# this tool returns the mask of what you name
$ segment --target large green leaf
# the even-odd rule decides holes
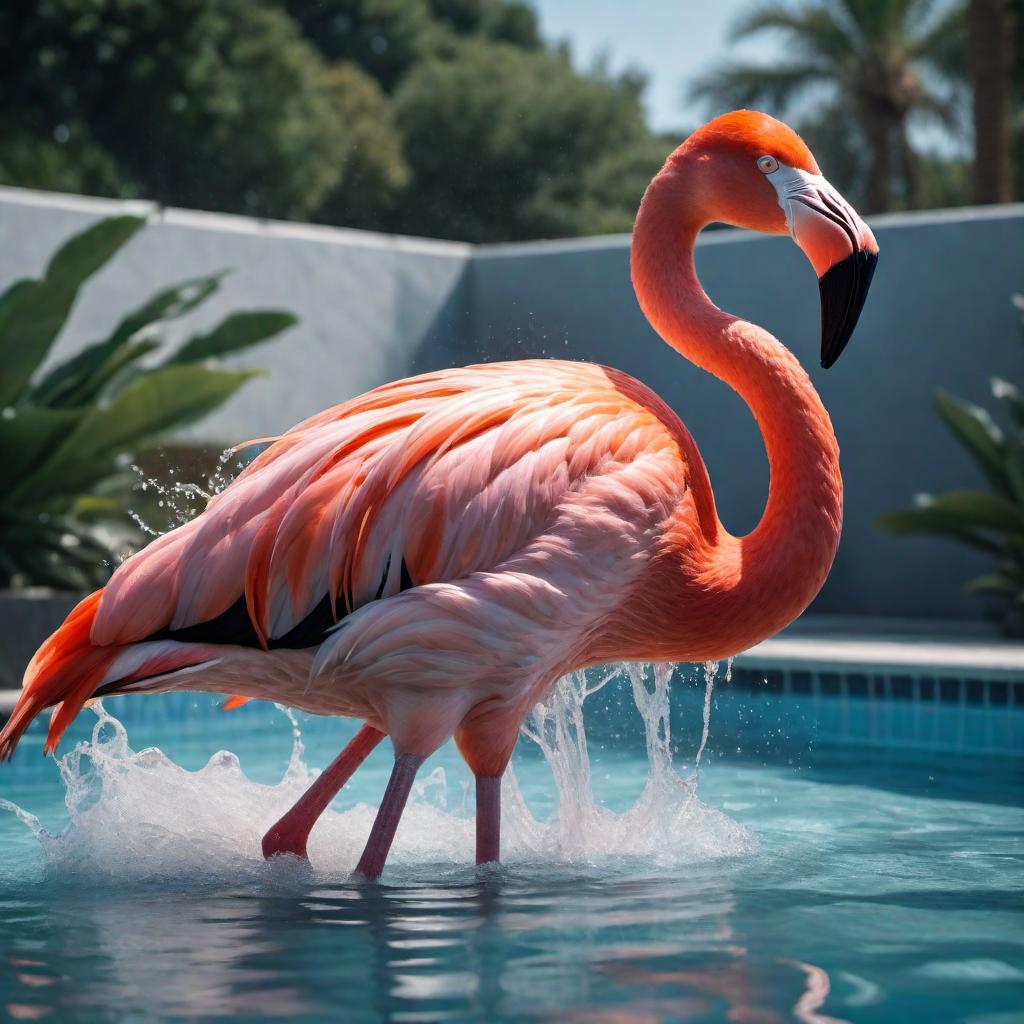
[[[7,494],[16,483],[31,475],[45,464],[50,454],[56,450],[82,414],[81,411],[40,409],[29,406],[10,407],[0,415],[0,494]]]
[[[31,392],[31,401],[37,404],[67,407],[83,405],[96,398],[115,373],[132,361],[124,355],[123,348],[143,330],[186,314],[207,299],[219,286],[224,276],[224,271],[190,280],[161,291],[139,308],[124,317],[108,338],[88,347],[50,372]],[[156,346],[148,340],[145,350],[133,350],[136,357]]]
[[[118,465],[113,455],[69,460],[63,454],[59,463],[53,459],[35,473],[22,479],[11,493],[10,500],[29,507],[33,507],[57,514],[70,513],[81,493],[90,490],[100,482],[117,473]]]
[[[937,496],[931,500],[930,507],[934,510],[960,521],[966,528],[991,530],[1004,533],[1024,536],[1024,510],[1018,504],[994,494],[982,491],[960,490]]]
[[[13,297],[0,313],[0,362],[4,368],[0,380],[0,409],[17,401],[59,334],[83,282],[107,262],[144,225],[142,218],[123,216],[101,221],[75,236],[63,245],[51,260],[44,277],[38,281],[17,283]]]
[[[931,507],[916,507],[892,511],[879,516],[875,523],[881,528],[896,535],[930,535],[948,538],[996,555],[1004,553],[1002,546],[986,537],[967,527],[957,518],[948,515]]]
[[[236,313],[229,316],[209,333],[191,338],[168,360],[167,365],[197,362],[237,351],[260,343],[296,324],[297,318],[285,312],[267,310]]]
[[[145,223],[144,217],[122,215],[97,222],[71,238],[58,249],[49,262],[45,277],[46,281],[62,279],[82,282],[102,267]]]
[[[7,324],[16,316],[19,303],[23,297],[32,291],[38,282],[33,279],[24,278],[17,281],[8,287],[0,297],[0,337],[7,328]]]
[[[54,502],[64,496],[72,497],[80,491],[89,490],[115,470],[114,457],[125,452],[137,452],[169,431],[183,427],[218,407],[255,373],[222,371],[199,366],[174,366],[155,370],[139,377],[111,400],[92,406],[81,418],[40,472],[21,482],[11,495],[14,501]]]
[[[110,401],[96,405],[80,421],[55,457],[56,462],[113,454],[134,448],[161,434],[192,422],[220,405],[255,373],[246,371],[226,371],[187,365],[162,368],[141,376]]]
[[[974,578],[964,586],[967,591],[973,593],[1017,593],[1022,589],[1018,583],[1001,573],[987,573]]]
[[[986,410],[940,391],[935,395],[935,404],[937,411],[954,435],[973,458],[992,485],[999,493],[1009,497],[1013,492],[1004,464],[1004,439],[1001,431]]]

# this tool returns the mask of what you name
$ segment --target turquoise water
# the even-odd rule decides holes
[[[205,697],[124,698],[106,705],[124,724],[86,712],[65,742],[62,769],[40,756],[42,729],[34,729],[0,777],[0,796],[20,810],[0,811],[0,1012],[12,1019],[91,1022],[136,1020],[541,1021],[634,1024],[662,1021],[961,1021],[1006,1024],[1024,1019],[1024,902],[1021,898],[1024,821],[1024,767],[1018,760],[819,745],[807,708],[792,698],[715,688],[698,777],[695,764],[703,729],[704,680],[698,673],[662,687],[615,681],[587,700],[583,736],[579,680],[532,726],[548,751],[523,738],[505,794],[505,862],[500,869],[472,867],[471,782],[453,749],[446,747],[426,764],[381,885],[348,882],[390,770],[388,750],[376,751],[313,833],[309,866],[285,858],[266,865],[259,856],[260,834],[354,730],[350,723],[299,717],[296,730],[282,711],[261,704],[222,714]],[[671,698],[671,733],[662,720]]]

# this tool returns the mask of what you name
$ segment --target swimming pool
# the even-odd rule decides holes
[[[80,1021],[183,1019],[394,1021],[962,1021],[1007,1023],[1024,1019],[1024,904],[1021,899],[1024,761],[983,746],[938,754],[885,729],[884,742],[861,743],[836,725],[880,712],[872,694],[775,685],[716,685],[698,771],[707,689],[699,670],[677,670],[675,678],[616,679],[588,698],[585,736],[579,726],[580,679],[560,690],[559,703],[531,725],[552,761],[529,739],[521,741],[506,792],[505,863],[499,870],[472,867],[471,779],[450,746],[427,762],[381,885],[347,882],[387,780],[389,751],[376,751],[312,835],[309,865],[259,858],[259,836],[309,780],[305,765],[324,766],[354,729],[350,723],[301,718],[294,727],[279,709],[259,704],[223,714],[210,699],[181,695],[107,702],[124,724],[83,713],[63,749],[97,736],[57,767],[40,756],[41,730],[35,729],[0,776],[0,795],[23,811],[0,813],[0,1001],[11,1018]],[[890,693],[886,711],[915,722],[937,714],[936,737],[961,705],[922,708]],[[1006,717],[1006,736],[1020,736],[1022,710],[1011,702],[985,712]],[[671,701],[670,735],[659,721]]]

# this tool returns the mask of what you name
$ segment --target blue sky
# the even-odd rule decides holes
[[[635,67],[647,73],[649,82],[645,95],[648,120],[654,130],[676,132],[691,130],[706,119],[707,109],[686,99],[686,82],[729,58],[770,64],[781,56],[786,42],[778,33],[766,32],[737,44],[730,37],[730,28],[740,15],[758,4],[758,0],[558,0],[530,0],[539,13],[542,33],[551,41],[569,40],[575,66],[583,68],[605,53],[613,70]],[[911,136],[922,148],[951,154],[964,152],[965,140],[953,138],[939,126],[911,124]],[[941,13],[950,0],[937,0],[934,12]]]
[[[586,66],[603,52],[609,55],[612,69],[619,70],[632,65],[645,71],[650,79],[646,95],[648,119],[657,131],[691,127],[703,120],[704,110],[684,99],[685,82],[730,56],[769,62],[779,53],[780,43],[771,33],[739,45],[729,40],[729,28],[739,14],[753,6],[750,0],[610,0],[532,0],[539,13],[543,35],[551,41],[569,39],[576,66]]]

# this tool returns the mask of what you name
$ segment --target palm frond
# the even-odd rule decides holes
[[[841,7],[850,23],[855,26],[862,43],[879,44],[897,42],[905,38],[910,27],[926,21],[933,5],[932,0],[837,0],[837,6]]]
[[[835,17],[834,12],[826,6],[796,6],[788,4],[765,4],[741,16],[732,26],[731,35],[737,39],[767,31],[778,31],[786,34],[791,45],[805,57],[822,58],[841,63],[857,45],[843,19]]]
[[[910,51],[911,58],[926,64],[941,74],[950,78],[967,81],[966,31],[966,5],[958,2],[916,36],[913,40]]]
[[[720,106],[737,108],[764,105],[781,112],[804,90],[816,84],[827,82],[832,75],[825,66],[808,63],[770,68],[757,65],[733,64],[717,68],[692,83],[688,92],[690,99],[706,100]]]

